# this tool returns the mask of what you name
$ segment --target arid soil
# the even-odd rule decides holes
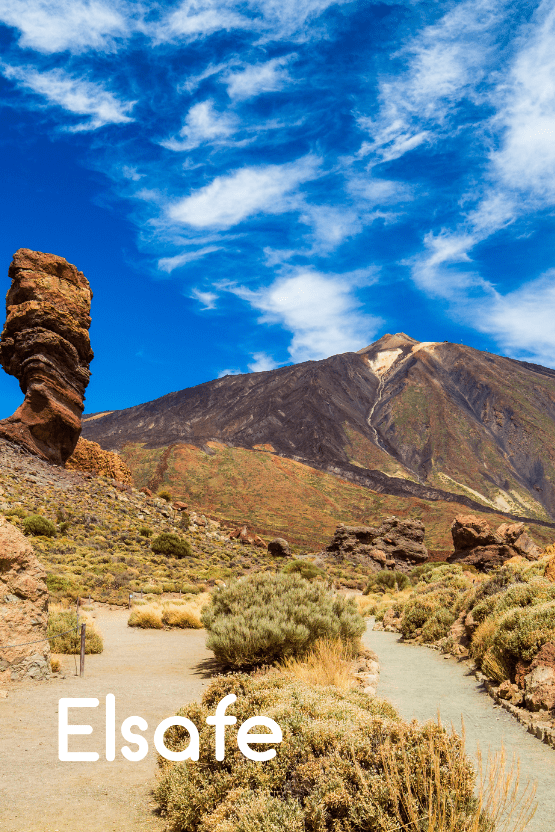
[[[174,631],[136,630],[127,627],[128,611],[103,608],[94,611],[98,628],[104,636],[104,654],[87,656],[84,679],[75,675],[76,662],[73,656],[62,656],[64,678],[45,682],[16,684],[8,688],[8,697],[0,699],[0,832],[137,832],[164,829],[164,822],[155,814],[150,792],[155,782],[156,758],[152,737],[158,724],[184,704],[199,697],[210,676],[211,655],[204,647],[205,632],[196,630]],[[70,723],[93,725],[91,736],[69,737],[69,750],[96,751],[101,755],[97,762],[61,762],[58,758],[58,700],[63,697],[99,698],[99,707],[70,710]],[[125,743],[119,731],[122,721],[133,714],[145,718],[149,726],[144,735],[149,743],[149,753],[141,762],[128,762],[119,751]],[[116,702],[116,759],[112,763],[105,760],[105,696],[114,693]]]

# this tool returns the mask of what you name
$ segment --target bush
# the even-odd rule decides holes
[[[172,501],[172,497],[171,493],[167,490],[161,490],[163,491],[159,491],[157,496],[167,502],[171,502]]]
[[[65,633],[60,638],[53,638],[50,642],[52,652],[66,654],[79,654],[81,638],[80,631],[81,617],[78,624],[77,613],[73,610],[53,608],[49,613],[47,633],[49,638],[58,633]],[[85,654],[100,654],[103,650],[103,639],[90,620],[85,620],[86,625],[85,638]]]
[[[431,722],[424,725],[402,723],[390,704],[356,691],[342,692],[331,687],[312,686],[273,671],[260,677],[238,676],[216,679],[204,694],[201,704],[193,703],[178,711],[200,728],[200,760],[175,763],[160,759],[161,776],[154,797],[173,832],[362,832],[390,832],[397,829],[487,832],[494,827],[480,800],[473,794],[474,774],[460,738]],[[214,729],[206,725],[206,717],[213,714],[218,702],[230,692],[238,696],[227,712],[237,717],[237,726],[254,714],[268,715],[280,725],[284,737],[273,759],[263,764],[246,759],[231,738],[226,742],[224,762],[214,761]],[[165,733],[166,747],[178,752],[190,744],[186,729],[176,725]]]
[[[162,621],[165,626],[186,629],[198,629],[202,628],[202,624],[198,614],[191,609],[173,605],[168,605],[163,609],[162,616]]]
[[[281,571],[286,574],[297,574],[309,581],[318,578],[326,578],[327,576],[324,570],[309,561],[298,559],[287,564]]]
[[[6,512],[5,515],[7,517],[17,517],[20,519],[25,519],[27,516],[27,511],[21,507],[16,507]]]
[[[147,629],[163,629],[162,612],[161,608],[149,605],[133,610],[128,620],[128,626],[133,627],[137,627]]]
[[[139,535],[143,536],[144,537],[149,538],[153,535],[153,531],[150,527],[143,526],[139,528]]]
[[[68,529],[70,525],[71,524],[67,521],[63,521],[59,526],[59,531],[61,534],[65,534],[65,533]]]
[[[56,533],[56,527],[50,520],[40,515],[30,515],[23,520],[23,529],[25,534],[35,536],[55,537]]]
[[[367,595],[371,592],[388,591],[386,590],[399,591],[403,590],[409,586],[411,582],[408,575],[396,570],[380,570],[371,576],[365,589],[363,594]]]
[[[296,574],[257,573],[231,583],[228,587],[215,590],[210,603],[202,612],[201,620],[208,632],[207,646],[222,663],[236,668],[251,667],[306,654],[318,639],[339,638],[354,650],[365,628],[365,624],[352,599],[334,598],[321,582],[310,583]]]
[[[192,556],[193,552],[189,542],[172,533],[164,532],[153,539],[151,545],[152,551],[156,553],[180,558]]]

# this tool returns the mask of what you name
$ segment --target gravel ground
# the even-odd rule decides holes
[[[36,683],[23,683],[10,686],[8,699],[0,698],[0,832],[137,832],[162,830],[165,824],[154,812],[151,794],[157,767],[152,737],[156,726],[184,704],[198,698],[209,680],[212,655],[204,647],[205,633],[201,630],[168,631],[140,630],[127,627],[128,611],[99,608],[95,612],[98,628],[104,636],[104,653],[86,657],[86,674],[82,679],[75,675],[74,657],[62,656],[66,678]],[[97,762],[61,762],[58,758],[58,700],[63,697],[97,697],[100,707],[70,711],[70,723],[93,725],[91,736],[69,737],[69,750],[96,751],[101,755]],[[129,762],[118,751],[125,742],[119,733],[119,727],[125,718],[133,715],[144,717],[149,726],[144,735],[149,743],[149,754],[140,762]],[[104,759],[105,699],[107,693],[114,693],[116,702],[116,759],[110,763]]]
[[[494,754],[504,745],[509,762],[515,754],[520,761],[520,780],[536,781],[538,807],[535,816],[527,827],[525,832],[555,832],[555,750],[530,735],[523,726],[503,709],[496,705],[473,675],[468,666],[451,658],[446,659],[436,651],[421,646],[402,644],[395,633],[368,630],[363,637],[364,644],[377,654],[380,662],[380,677],[377,694],[391,702],[405,720],[436,720],[439,710],[443,725],[453,725],[459,734],[463,717],[466,735],[466,747],[469,754],[474,755],[478,744],[485,759],[489,750]]]

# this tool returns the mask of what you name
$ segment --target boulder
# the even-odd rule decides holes
[[[447,559],[449,563],[460,563],[464,565],[472,565],[482,571],[488,571],[502,565],[511,559],[519,557],[528,560],[535,560],[540,557],[541,551],[527,534],[523,523],[501,524],[496,531],[492,530],[486,520],[472,515],[458,515],[453,522],[451,529],[454,551]]]
[[[290,546],[286,540],[282,538],[275,538],[268,543],[268,551],[272,556],[279,557],[285,557],[291,554]]]
[[[530,665],[527,673],[524,677],[524,697],[527,708],[533,711],[555,709],[555,641],[544,644]]]
[[[73,453],[66,463],[66,468],[102,475],[117,482],[128,486],[132,485],[132,475],[130,470],[119,454],[102,449],[98,444],[79,437],[77,444]]]
[[[423,523],[418,520],[402,519],[392,516],[386,518],[378,528],[367,526],[351,526],[341,525],[336,529],[333,540],[322,554],[338,561],[346,560],[367,565],[371,571],[378,571],[385,568],[395,569],[404,572],[410,572],[413,567],[428,560],[428,551],[423,543],[425,531]]]
[[[19,680],[24,678],[43,679],[50,677],[50,648],[46,638],[48,611],[48,592],[46,584],[46,573],[34,553],[28,539],[14,526],[0,516],[0,680]]]
[[[0,364],[7,373],[16,377],[25,396],[24,401],[12,416],[0,422],[0,435],[48,461],[62,465],[73,453],[80,434],[85,390],[90,377],[89,364],[93,357],[89,339],[91,288],[83,274],[61,257],[20,248],[14,256],[9,272],[12,282],[6,297],[7,318],[0,339]]]

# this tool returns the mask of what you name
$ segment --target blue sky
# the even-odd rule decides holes
[[[88,412],[125,407],[231,372],[257,371],[361,348],[387,332],[404,331],[421,341],[449,340],[555,367],[555,1],[476,0],[383,2],[335,0],[182,0],[163,3],[86,0],[0,0],[0,160],[2,168],[0,259],[7,291],[7,270],[14,250],[23,246],[62,255],[86,273],[94,291],[91,336],[96,355],[86,403]],[[16,380],[0,375],[0,417],[10,415],[21,399]]]

